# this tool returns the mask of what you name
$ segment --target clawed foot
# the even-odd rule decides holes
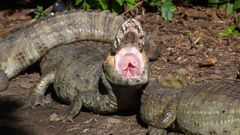
[[[73,117],[70,116],[66,114],[58,115],[55,113],[51,115],[49,119],[51,121],[57,121],[68,122],[66,121],[70,122],[73,122]]]
[[[167,135],[167,131],[162,129],[154,128],[156,127],[149,126],[147,130],[147,134],[150,135]]]
[[[9,81],[8,83],[8,77],[1,69],[0,72],[0,91],[6,90],[8,86]]]
[[[49,105],[50,101],[47,101],[44,96],[43,94],[31,93],[28,99],[23,108],[30,108],[35,109],[35,107],[39,105],[43,107],[45,107],[48,103]]]

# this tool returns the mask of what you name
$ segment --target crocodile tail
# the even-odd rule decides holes
[[[20,72],[38,60],[44,55],[52,48],[61,45],[66,44],[77,41],[84,40],[111,41],[113,41],[116,32],[119,26],[123,22],[123,17],[110,12],[78,11],[73,11],[75,12],[70,12],[59,14],[55,16],[48,17],[42,20],[36,22],[9,35],[5,38],[0,41],[0,70],[4,71],[7,75],[9,79],[15,76]]]

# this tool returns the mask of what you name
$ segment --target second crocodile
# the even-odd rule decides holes
[[[150,83],[147,87],[142,96],[141,103],[142,101],[141,110],[141,117],[149,126],[148,131],[150,135],[162,135],[166,134],[166,130],[173,128],[181,131],[188,134],[215,135],[240,135],[240,84],[237,82],[219,81],[217,82],[205,83],[198,85],[192,85],[182,89],[166,88],[160,87],[158,83]]]

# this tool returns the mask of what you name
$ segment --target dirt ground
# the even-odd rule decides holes
[[[166,22],[156,13],[148,13],[140,18],[144,29],[147,33],[157,40],[161,50],[161,57],[151,65],[152,73],[153,77],[157,78],[162,72],[176,72],[185,75],[194,83],[200,83],[206,81],[213,81],[221,79],[235,79],[238,75],[240,59],[240,37],[230,37],[223,39],[219,38],[218,34],[224,30],[229,25],[234,23],[234,17],[226,18],[222,12],[214,8],[195,7],[191,8],[177,7],[177,14],[172,22]],[[6,91],[0,92],[0,134],[7,135],[53,135],[57,134],[64,135],[75,135],[79,134],[94,135],[118,135],[122,134],[127,135],[146,135],[146,127],[139,118],[138,114],[120,114],[104,115],[94,114],[90,112],[84,111],[77,116],[72,123],[52,122],[48,120],[51,115],[55,113],[59,114],[63,113],[68,109],[68,105],[61,104],[57,101],[52,99],[50,95],[46,96],[50,100],[52,100],[52,104],[46,108],[38,107],[35,109],[23,109],[22,107],[27,99],[29,92],[40,77],[37,63],[22,73],[22,74],[11,80],[9,87]],[[0,36],[4,36],[14,29],[23,27],[31,22],[32,18],[27,15],[28,10],[18,11],[11,14],[4,10],[0,12]],[[175,135],[179,133],[169,133],[169,135]]]

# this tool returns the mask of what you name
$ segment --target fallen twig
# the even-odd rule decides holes
[[[124,15],[131,11],[136,9],[138,7],[142,5],[144,1],[142,1],[138,2],[132,9],[129,9],[122,13],[121,15]]]

